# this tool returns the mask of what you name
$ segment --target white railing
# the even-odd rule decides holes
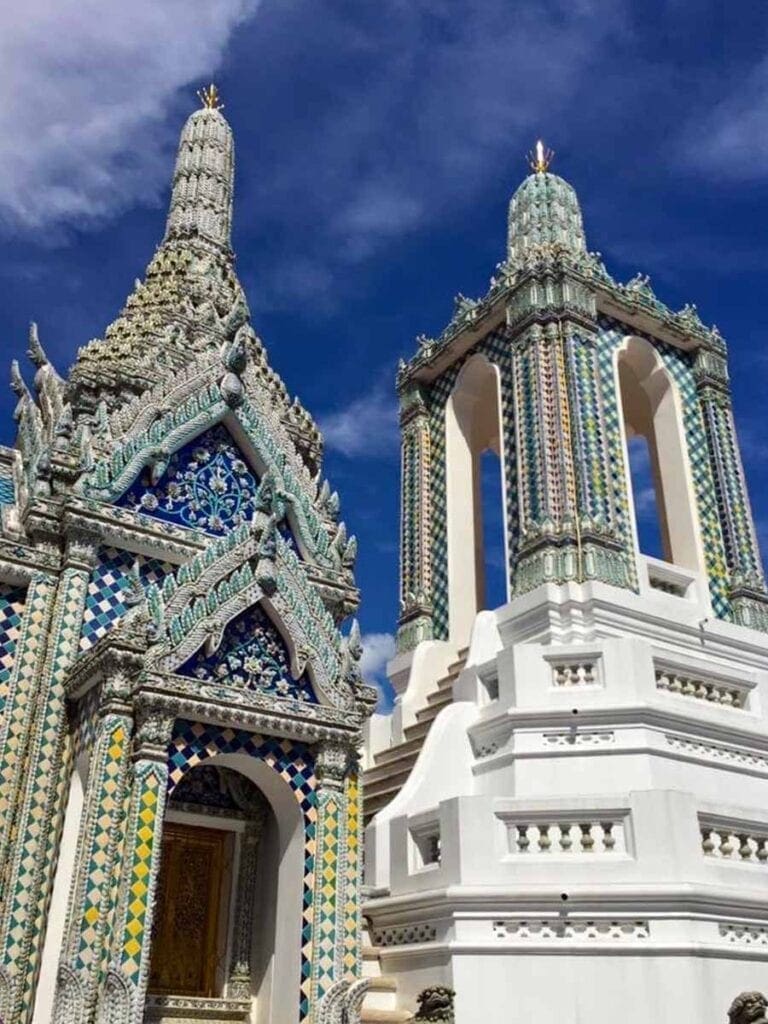
[[[655,678],[657,690],[676,695],[693,698],[723,707],[742,709],[746,707],[750,689],[712,678],[706,678],[701,674],[691,675],[663,665],[655,665]]]
[[[517,818],[513,821],[507,820],[508,852],[513,855],[545,855],[553,853],[573,854],[626,853],[625,831],[623,819],[618,817],[606,817],[599,820],[586,820],[575,816],[546,821]]]
[[[742,827],[737,823],[725,824],[700,819],[701,847],[704,856],[711,859],[733,863],[764,865],[768,862],[768,826],[763,830],[746,824]]]

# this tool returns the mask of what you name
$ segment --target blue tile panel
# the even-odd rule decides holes
[[[129,573],[136,562],[138,562],[140,578],[144,584],[154,583],[161,585],[165,576],[176,568],[170,563],[105,546],[100,549],[98,561],[90,576],[80,636],[80,650],[87,650],[101,637],[105,635],[127,611],[123,598],[126,590],[129,586]]]
[[[15,501],[15,488],[12,476],[0,475],[0,505],[5,504],[13,504]]]
[[[4,706],[7,696],[8,686],[13,668],[17,643],[19,638],[26,596],[26,592],[24,588],[4,584],[0,584],[0,712]]]
[[[178,670],[179,674],[202,680],[224,682],[228,685],[318,703],[306,671],[297,680],[291,672],[289,650],[278,630],[261,607],[256,604],[231,621],[225,629],[221,643],[213,654],[206,656],[203,650],[197,652]]]

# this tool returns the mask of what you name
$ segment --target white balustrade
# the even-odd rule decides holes
[[[596,671],[596,661],[590,660],[565,660],[552,663],[552,671],[553,687],[560,688],[595,686],[599,682]]]
[[[585,820],[575,816],[569,819],[546,822],[539,820],[524,821],[519,819],[507,822],[509,852],[516,855],[581,854],[586,855],[604,853],[626,852],[624,822],[613,817],[599,820]]]
[[[655,667],[656,688],[663,692],[696,699],[725,707],[745,709],[749,690],[735,685],[701,677],[688,675],[671,668],[663,667]]]
[[[702,853],[708,858],[735,863],[765,865],[768,860],[768,826],[764,832],[747,826],[741,828],[736,824],[723,825],[702,820],[700,824]]]

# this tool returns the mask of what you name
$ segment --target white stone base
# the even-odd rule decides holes
[[[487,612],[472,645],[466,667],[454,684],[454,703],[441,711],[428,734],[416,765],[400,794],[372,821],[367,833],[368,883],[377,887],[364,907],[385,974],[397,977],[401,1008],[413,1009],[419,990],[440,983],[456,989],[456,1024],[497,1024],[538,1020],[596,1024],[724,1024],[731,1001],[742,989],[768,989],[768,644],[761,634],[708,618],[699,599],[660,593],[633,594],[597,584],[544,587],[495,612],[496,636],[488,636]],[[420,693],[430,693],[424,678],[413,682]]]

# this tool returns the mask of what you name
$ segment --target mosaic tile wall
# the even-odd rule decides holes
[[[21,632],[22,620],[26,596],[26,589],[5,584],[0,584],[0,712],[2,712],[8,693],[8,687],[14,664],[16,649]]]
[[[335,878],[336,864],[329,856],[323,865],[316,864],[318,809],[313,755],[304,744],[284,739],[268,738],[243,731],[178,720],[168,754],[169,794],[189,770],[217,754],[241,752],[261,759],[281,775],[293,791],[303,816],[305,835],[305,856],[303,885],[301,975],[299,986],[300,1020],[305,1021],[309,1014],[312,989],[313,940],[318,936],[333,934],[335,927],[335,916],[329,919],[324,907],[316,908],[315,893],[316,870]]]
[[[90,576],[79,642],[80,651],[88,650],[100,637],[104,636],[127,611],[123,596],[129,585],[129,573],[137,561],[141,579],[145,586],[150,583],[162,584],[164,577],[175,570],[176,566],[160,560],[119,550],[110,546],[100,548],[98,562]]]
[[[13,504],[15,501],[15,491],[14,482],[12,476],[0,475],[0,504]]]
[[[526,398],[520,404],[524,422],[518,425],[519,449],[515,449],[514,387],[511,346],[501,333],[489,335],[435,381],[428,394],[431,450],[431,520],[434,635],[439,640],[448,638],[448,601],[445,456],[445,407],[462,366],[473,353],[482,352],[500,369],[506,458],[507,473],[507,520],[509,532],[509,573],[512,578],[520,534],[520,499],[515,480],[519,468],[531,486],[526,487],[526,518],[535,521],[542,513],[544,479],[537,479],[539,438],[535,371],[536,361],[516,360],[517,388]],[[639,333],[605,317],[600,319],[597,341],[598,381],[594,377],[588,343],[574,336],[568,350],[568,374],[572,392],[572,411],[586,457],[583,465],[575,467],[580,476],[579,493],[586,495],[588,513],[600,520],[612,523],[622,541],[632,550],[633,538],[620,427],[620,408],[615,386],[614,353],[626,335]],[[729,618],[728,573],[717,505],[717,492],[710,463],[705,429],[693,375],[691,355],[642,333],[655,346],[681,394],[685,429],[701,527],[713,607],[718,617]],[[736,510],[733,544],[743,565],[755,564],[755,549],[750,544],[751,523],[747,503],[730,494],[730,499]],[[587,473],[584,465],[599,466],[606,451],[610,480],[595,472]],[[738,492],[737,459],[727,477]],[[604,437],[597,414],[598,403],[603,403]],[[630,580],[634,580],[634,565],[629,566]]]
[[[258,481],[225,426],[218,423],[170,456],[168,467],[156,484],[151,484],[146,471],[119,500],[117,504],[182,526],[200,529],[217,537],[252,517]]]
[[[277,629],[260,606],[256,604],[227,624],[220,646],[213,655],[206,657],[203,650],[197,652],[178,670],[179,674],[213,682],[225,677],[228,685],[318,703],[306,670],[298,680],[292,676],[288,648]]]

